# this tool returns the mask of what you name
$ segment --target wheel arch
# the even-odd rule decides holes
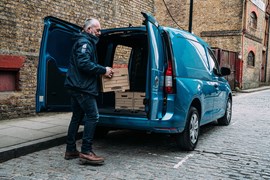
[[[233,100],[232,97],[232,93],[229,93],[228,98],[232,99],[230,100],[232,101]]]
[[[201,101],[197,98],[193,99],[193,100],[190,106],[191,107],[192,106],[197,109],[197,110],[199,114],[201,119],[202,108],[201,103]]]

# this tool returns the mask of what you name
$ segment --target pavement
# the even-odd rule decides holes
[[[20,118],[5,120],[0,120],[0,163],[8,160],[41,150],[60,145],[64,144],[66,140],[67,131],[71,116],[71,112],[67,113],[47,113],[37,114],[36,116]],[[239,93],[250,93],[270,89],[270,86],[264,86],[259,88],[244,90],[238,90],[233,94],[236,95]],[[83,130],[83,126],[81,126],[77,138],[81,138]]]
[[[41,150],[60,145],[65,143],[66,139],[67,131],[71,116],[71,113],[42,113],[32,117],[28,117],[5,120],[0,120],[0,163],[18,157]],[[81,126],[78,135],[78,139],[82,137],[83,126]]]

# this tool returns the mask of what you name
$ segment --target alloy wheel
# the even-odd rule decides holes
[[[197,142],[198,136],[199,126],[199,122],[197,114],[194,113],[191,117],[190,124],[190,139],[193,144],[195,144]]]

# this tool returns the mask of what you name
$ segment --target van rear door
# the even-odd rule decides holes
[[[36,112],[47,111],[61,111],[69,109],[70,105],[70,99],[67,90],[64,86],[65,75],[69,64],[69,58],[71,54],[72,47],[75,42],[72,37],[75,32],[80,32],[81,28],[78,26],[64,21],[53,17],[46,17],[44,20],[44,29],[40,49],[37,79],[36,102]]]
[[[148,58],[146,88],[146,110],[148,113],[148,117],[152,120],[157,120],[162,118],[164,92],[163,94],[164,84],[164,51],[162,38],[158,23],[157,22],[154,17],[149,14],[145,13],[142,13],[145,19],[145,24],[147,29],[149,49]]]

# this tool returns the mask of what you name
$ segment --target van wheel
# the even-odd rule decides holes
[[[94,135],[94,138],[101,138],[105,137],[108,133],[110,129],[105,127],[101,127],[100,126],[96,127]]]
[[[176,142],[177,144],[181,149],[190,151],[194,150],[197,144],[199,135],[200,125],[199,126],[200,118],[199,113],[195,107],[190,107],[188,114],[185,128],[183,132],[182,133],[176,134]]]
[[[230,124],[232,115],[232,101],[229,97],[227,101],[226,110],[224,116],[220,118],[217,120],[219,125],[221,125],[226,126]]]

